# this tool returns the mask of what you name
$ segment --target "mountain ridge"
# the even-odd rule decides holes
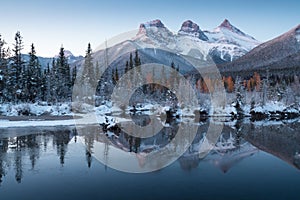
[[[282,69],[293,68],[296,70],[300,67],[300,24],[290,30],[275,38],[261,44],[254,48],[246,54],[231,63],[227,63],[219,69],[225,72],[229,72],[261,70],[278,70]]]
[[[199,59],[206,60],[212,58],[217,63],[221,63],[230,62],[240,57],[259,44],[260,42],[246,34],[242,35],[231,31],[229,29],[225,32],[227,33],[202,31],[196,23],[190,20],[187,20],[182,23],[181,27],[177,33],[172,32],[165,26],[161,20],[157,19],[147,22],[141,23],[137,31],[136,35],[119,42],[121,43],[127,40],[133,42],[137,49],[149,48],[160,49],[172,52],[175,54],[194,57]],[[105,47],[102,44],[102,48],[96,48],[96,52],[100,50],[104,51]],[[234,30],[240,30],[236,28]],[[116,43],[114,46],[118,46]]]

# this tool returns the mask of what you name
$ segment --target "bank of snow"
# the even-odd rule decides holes
[[[79,125],[100,124],[108,128],[115,125],[119,122],[126,120],[132,120],[129,118],[124,118],[123,114],[134,114],[139,113],[147,115],[167,115],[167,117],[173,117],[185,119],[196,117],[196,114],[203,115],[206,117],[210,116],[217,117],[237,117],[238,113],[235,105],[233,104],[218,108],[211,108],[211,110],[203,110],[199,107],[179,108],[173,108],[166,106],[163,107],[156,104],[142,104],[123,109],[123,110],[109,102],[98,107],[83,104],[71,106],[71,103],[64,103],[53,105],[49,105],[45,103],[26,104],[26,103],[16,105],[8,104],[0,105],[0,115],[4,116],[0,122],[0,128],[15,127],[44,126],[60,126]],[[252,106],[248,105],[242,105],[241,108],[244,117],[247,116],[257,120],[262,120],[270,118],[291,119],[299,116],[299,106],[287,106],[279,102],[270,102],[261,106],[256,106],[251,109]],[[16,117],[17,121],[9,121],[10,117]],[[77,119],[65,119],[64,116],[74,117]],[[47,116],[51,116],[51,120],[49,120]]]
[[[71,108],[71,104],[69,103],[59,103],[52,105],[42,102],[32,104],[32,103],[11,104],[1,104],[0,107],[0,115],[5,116],[40,116],[44,115],[57,116],[61,116],[72,115]]]

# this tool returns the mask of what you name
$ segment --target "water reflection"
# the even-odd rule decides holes
[[[53,149],[56,149],[57,156],[59,157],[59,162],[62,166],[64,163],[64,158],[67,151],[68,144],[73,137],[76,136],[76,132],[75,128],[70,127],[68,128],[48,128],[40,129],[32,128],[28,129],[20,128],[15,128],[5,129],[1,130],[0,139],[0,182],[2,182],[3,176],[5,176],[7,172],[13,170],[15,174],[15,180],[19,183],[21,183],[23,176],[24,170],[35,170],[36,163],[37,163],[40,157],[41,152],[46,152]],[[28,167],[28,162],[30,164]]]
[[[85,160],[87,168],[92,168],[94,160],[93,157],[97,150],[96,146],[100,144],[104,145],[103,156],[108,162],[111,158],[111,153],[116,150],[124,152],[129,152],[135,155],[140,167],[144,167],[149,159],[154,155],[157,156],[156,151],[166,146],[175,136],[180,122],[171,121],[163,130],[153,137],[147,138],[139,138],[131,136],[120,130],[113,132],[104,132],[100,126],[81,127],[87,134],[79,135],[75,127],[39,128],[23,129],[25,128],[12,128],[0,130],[0,185],[5,177],[13,173],[16,182],[21,183],[24,178],[24,171],[33,170],[39,170],[36,166],[40,159],[47,153],[52,154],[49,158],[51,162],[56,162],[60,167],[64,167],[67,161],[66,156],[70,143],[77,143],[80,139],[85,145],[85,151],[69,152],[69,155],[77,154]],[[261,151],[269,153],[281,159],[287,163],[299,169],[300,169],[300,158],[299,154],[300,150],[300,124],[298,121],[290,122],[271,122],[266,123],[245,121],[241,122],[235,122],[225,123],[221,136],[214,140],[205,134],[208,128],[208,122],[202,122],[195,125],[199,128],[196,136],[186,152],[177,160],[182,170],[189,171],[195,170],[202,163],[209,163],[225,173],[234,168],[237,164]],[[181,138],[177,142],[182,145],[185,141],[185,138]],[[143,122],[147,123],[147,119],[138,121]],[[185,137],[189,137],[188,132]]]

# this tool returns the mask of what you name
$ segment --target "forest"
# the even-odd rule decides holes
[[[88,44],[85,56],[82,62],[78,62],[71,66],[66,58],[63,45],[59,50],[58,56],[53,58],[51,63],[46,66],[42,66],[37,55],[34,44],[31,45],[31,49],[29,53],[29,61],[25,62],[22,55],[24,47],[23,39],[19,31],[15,35],[13,47],[10,49],[0,35],[0,103],[17,105],[23,103],[31,103],[43,102],[49,105],[56,105],[60,103],[71,102],[73,97],[78,98],[76,91],[81,91],[81,99],[78,101],[98,106],[109,100],[113,89],[123,75],[127,73],[134,68],[144,64],[139,55],[138,49],[130,53],[128,59],[123,66],[109,66],[103,71],[104,66],[99,66],[98,61],[93,59],[93,52],[90,43]],[[258,106],[264,106],[271,102],[279,103],[288,107],[298,108],[299,96],[299,78],[297,74],[289,75],[280,75],[267,71],[267,75],[261,76],[257,71],[247,77],[235,74],[234,76],[227,75],[223,75],[221,81],[226,93],[226,97],[227,105],[239,105],[240,108],[245,111],[246,107],[251,105],[251,109]],[[170,66],[161,65],[161,71],[154,71],[148,74],[146,78],[149,83],[153,82],[154,79],[159,79],[159,84],[150,84],[144,86],[135,92],[131,102],[132,105],[143,103],[158,103],[178,109],[178,98],[186,98],[190,92],[196,92],[198,99],[198,103],[191,102],[188,107],[200,107],[209,110],[209,94],[213,92],[219,81],[207,75],[184,74],[185,77],[192,86],[193,91],[189,91],[187,84],[176,76],[176,73],[180,73],[180,66],[171,61]],[[135,74],[130,79],[123,87],[125,95],[127,87],[137,82],[141,78],[140,71],[135,70]],[[179,88],[179,93],[175,94],[168,92],[171,86]],[[22,115],[31,114],[22,111]],[[143,68],[136,68],[142,71]],[[171,71],[166,69],[170,67]],[[76,87],[74,91],[74,84]]]

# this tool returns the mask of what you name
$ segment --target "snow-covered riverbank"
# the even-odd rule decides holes
[[[108,126],[113,126],[120,121],[129,120],[129,115],[132,114],[153,115],[180,118],[192,118],[203,115],[206,117],[230,117],[235,118],[239,115],[235,104],[227,105],[224,109],[221,108],[209,110],[203,110],[200,108],[194,108],[190,107],[173,109],[167,106],[163,107],[159,105],[147,104],[142,104],[127,108],[123,110],[109,102],[98,107],[94,107],[86,104],[74,105],[72,107],[71,103],[64,103],[53,105],[49,105],[44,103],[26,104],[19,104],[15,105],[9,104],[2,104],[0,107],[0,128],[15,127],[48,126],[62,126],[79,125],[100,124]],[[240,108],[243,113],[243,117],[249,117],[255,120],[264,120],[276,118],[281,119],[286,119],[299,117],[299,108],[296,106],[285,106],[284,104],[277,102],[270,102],[265,105],[257,106],[251,109],[250,105],[245,105]]]

